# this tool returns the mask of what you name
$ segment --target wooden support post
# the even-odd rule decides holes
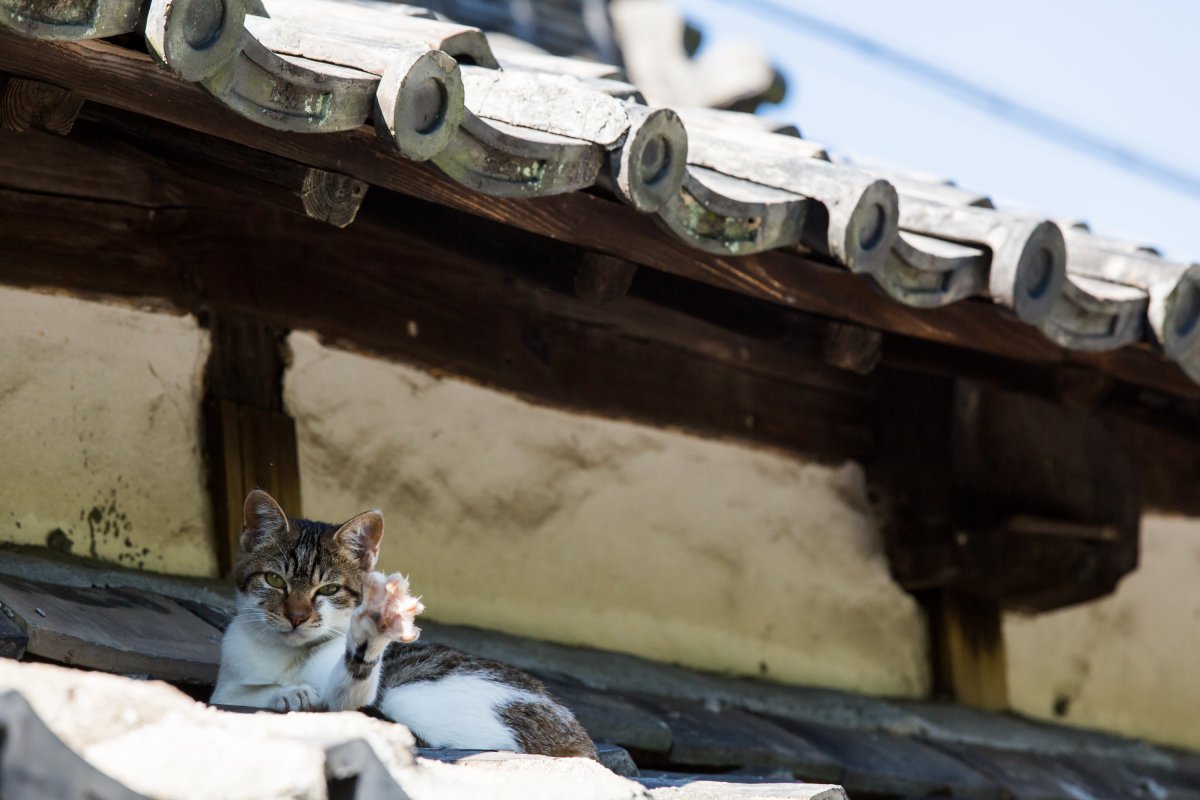
[[[0,128],[21,132],[36,128],[63,135],[69,134],[85,101],[83,97],[68,90],[44,82],[13,77],[0,77]]]
[[[290,514],[301,514],[298,454],[294,422],[284,411],[282,401],[283,359],[281,349],[284,333],[252,319],[223,313],[210,316],[211,351],[207,369],[204,411],[210,489],[213,502],[219,564],[224,574],[232,568],[242,521],[242,504],[247,492],[256,487],[270,492]]]
[[[989,711],[1007,708],[1007,684],[999,598],[968,594],[969,587],[949,588],[962,579],[964,567],[956,561],[962,541],[958,534],[957,506],[963,502],[953,477],[956,382],[950,379],[880,368],[879,373],[879,456],[869,470],[881,498],[886,515],[885,535],[893,576],[916,596],[927,614],[935,695]]]
[[[1007,674],[1000,605],[996,600],[978,598],[962,593],[948,590],[928,593],[923,599],[928,615],[934,674],[934,691],[936,695],[951,698],[963,704],[990,711],[1003,711],[1008,709]]]

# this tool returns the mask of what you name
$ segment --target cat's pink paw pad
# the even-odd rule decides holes
[[[414,623],[414,618],[425,610],[420,598],[409,594],[409,580],[398,572],[386,577],[377,571],[368,575],[365,582],[362,602],[355,615],[362,619],[369,619],[373,624],[375,635],[407,643],[415,642],[421,631]]]
[[[326,705],[315,688],[306,684],[294,686],[283,687],[276,691],[269,702],[269,707],[275,710],[284,712],[297,711],[326,711]]]

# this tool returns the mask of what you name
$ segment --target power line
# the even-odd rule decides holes
[[[809,34],[856,52],[865,57],[899,69],[911,78],[955,99],[1043,138],[1081,152],[1179,192],[1200,200],[1200,178],[1112,139],[1097,134],[960,76],[942,67],[916,57],[841,25],[784,5],[774,0],[716,0],[716,2],[782,21]]]

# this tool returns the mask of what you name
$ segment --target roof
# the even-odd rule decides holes
[[[543,642],[472,628],[423,622],[424,638],[519,666],[540,676],[601,744],[604,764],[661,797],[845,797],[820,785],[838,784],[852,797],[1061,798],[1195,798],[1200,792],[1200,756],[1142,742],[929,701],[892,701],[828,690],[722,677],[624,655]],[[7,552],[0,568],[0,652],[6,656],[136,676],[139,682],[36,665],[0,668],[0,728],[18,724],[26,736],[0,750],[0,780],[8,788],[27,761],[23,747],[39,749],[34,766],[85,780],[90,774],[77,755],[138,787],[168,778],[129,766],[146,764],[145,747],[188,775],[212,773],[213,785],[194,786],[188,796],[223,796],[218,776],[238,780],[237,769],[210,769],[206,748],[184,745],[204,742],[214,728],[250,747],[248,737],[297,739],[317,748],[309,757],[331,769],[349,741],[366,738],[391,769],[392,777],[414,796],[426,796],[414,780],[412,743],[407,733],[354,714],[338,714],[315,735],[311,723],[256,715],[257,722],[201,709],[166,687],[147,687],[145,679],[167,680],[203,700],[211,689],[219,656],[218,636],[233,611],[230,586],[168,577],[27,551]],[[417,750],[418,759],[445,761],[534,780],[521,796],[555,796],[549,775],[529,774],[537,766],[492,755]],[[596,772],[581,769],[577,779],[597,797],[642,796]],[[374,761],[356,757],[353,771],[364,783]],[[260,764],[288,754],[253,750]],[[457,785],[443,773],[440,797]],[[169,711],[178,728],[163,725]],[[385,756],[394,748],[400,768]]]
[[[995,208],[989,197],[932,177],[831,158],[825,148],[753,115],[690,107],[651,106],[619,67],[538,52],[417,8],[376,0],[227,0],[225,7],[200,0],[150,0],[144,29],[146,49],[181,82],[194,83],[233,112],[266,130],[352,136],[353,159],[317,156],[320,145],[272,139],[273,150],[298,160],[341,168],[354,178],[392,188],[412,187],[388,160],[428,161],[459,186],[496,198],[534,198],[606,191],[648,217],[694,252],[719,256],[719,273],[630,252],[633,259],[792,305],[803,292],[812,310],[921,336],[1041,360],[1060,360],[1059,350],[1016,331],[1012,319],[1086,362],[1121,376],[1135,374],[1145,357],[1088,361],[1088,354],[1142,350],[1178,365],[1195,382],[1200,373],[1200,267],[1161,259],[1152,249],[1102,238],[1081,225]],[[115,48],[48,52],[39,60],[6,43],[0,69],[63,83],[89,97],[237,139],[210,109],[185,109],[158,89],[168,85],[160,75],[142,97],[65,78],[64,67],[83,75],[92,65],[145,70],[130,49],[144,0],[34,4],[24,0],[0,0],[0,25],[24,37],[62,41],[117,36]],[[797,253],[844,269],[883,292],[898,307],[933,310],[981,298],[1007,311],[984,318],[991,335],[980,335],[976,324],[949,335],[946,321],[964,328],[963,316],[897,315],[859,297],[852,309],[830,298],[828,290],[774,261],[765,266],[744,257],[770,251]],[[551,43],[551,24],[527,26],[489,15],[479,3],[438,4],[446,12],[471,8],[471,17]],[[593,43],[558,36],[558,50],[612,55],[597,24],[567,26]],[[533,19],[595,19],[596,3],[567,3],[556,13],[548,2],[527,4]],[[439,201],[495,215],[511,207],[483,208],[468,195],[449,197],[439,188]],[[561,223],[525,220],[527,229],[562,236]],[[1168,374],[1149,383],[1195,397]],[[367,122],[373,123],[375,143],[362,138]],[[639,17],[621,12],[626,29]]]

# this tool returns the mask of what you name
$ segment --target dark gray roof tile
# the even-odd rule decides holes
[[[782,767],[798,777],[811,782],[838,782],[843,771],[837,756],[813,744],[811,739],[797,735],[765,719],[737,709],[717,706],[710,707],[701,702],[658,697],[640,696],[636,700],[663,718],[671,729],[672,745],[666,757],[670,764],[681,766],[734,767]]]
[[[0,0],[0,27],[7,27],[26,36],[62,40],[74,40],[109,37],[134,31],[138,23],[143,0],[110,0],[106,2],[72,3],[30,3],[25,0]]]
[[[412,7],[376,0],[356,0],[348,3],[343,0],[263,0],[266,15],[280,23],[294,28],[331,35],[369,47],[416,47],[441,50],[462,63],[494,69],[499,66],[485,34],[477,27],[415,16]]]
[[[914,307],[937,307],[986,292],[990,259],[988,251],[983,248],[944,240],[907,231],[901,230],[882,271],[874,278],[889,295],[901,302]]]
[[[1145,334],[1145,321],[1149,299],[1145,291],[1137,288],[1073,274],[1069,270],[1063,296],[1040,327],[1048,337],[1065,347],[1081,351],[1103,351],[1112,350],[1140,340]]]
[[[944,750],[993,780],[1005,789],[1014,800],[1061,800],[1066,797],[1075,800],[1101,800],[1112,795],[1098,793],[1092,784],[1064,767],[1060,759],[1048,758],[1039,754],[939,743],[938,748]]]
[[[571,709],[590,735],[597,740],[647,752],[665,752],[670,749],[672,740],[671,729],[659,714],[625,699],[619,693],[592,689],[576,682],[542,676],[551,692]]]
[[[991,254],[988,276],[988,293],[994,301],[1011,308],[1022,320],[1032,324],[1040,323],[1050,312],[1062,294],[1066,271],[1066,249],[1061,230],[1051,221],[1015,215],[987,208],[943,204],[902,194],[899,224],[902,229],[924,235],[986,248]]]
[[[1167,357],[1179,363],[1194,380],[1200,379],[1200,265],[1166,260],[1127,243],[1106,240],[1079,229],[1067,229],[1067,240],[1070,250],[1069,270],[1073,274],[1136,287],[1148,293],[1147,320],[1151,331]]]
[[[466,110],[461,124],[447,148],[433,158],[433,162],[448,175],[463,185],[493,196],[526,197],[557,194],[586,188],[594,184],[604,162],[605,152],[601,146],[585,141],[483,119]]]
[[[249,16],[238,53],[218,71],[204,80],[205,87],[229,108],[258,123],[275,129],[308,133],[352,130],[363,125],[370,114],[380,77],[358,69],[309,59],[302,56],[277,53],[256,36],[260,31],[268,42],[277,27],[274,21]]]
[[[679,192],[658,211],[658,216],[668,230],[698,249],[719,254],[743,255],[798,244],[802,238],[809,200],[799,195],[736,178],[697,166],[688,166]]]
[[[956,797],[992,800],[1003,796],[1003,790],[995,781],[954,758],[918,741],[888,733],[854,731],[792,720],[778,720],[781,726],[809,741],[831,756],[843,769],[841,783],[852,797],[859,793],[874,795],[918,797],[932,795],[950,795]]]
[[[824,213],[810,216],[808,245],[854,271],[870,274],[881,269],[896,235],[899,210],[896,192],[890,184],[852,167],[829,163],[814,157],[816,151],[810,143],[792,137],[768,134],[756,136],[738,131],[716,132],[704,127],[689,137],[688,163],[738,178],[806,197],[820,204]]]
[[[608,149],[615,147],[627,133],[630,123],[624,104],[614,98],[585,88],[577,80],[540,73],[490,70],[479,67],[462,67],[467,107],[477,116],[518,126],[592,142]]]

